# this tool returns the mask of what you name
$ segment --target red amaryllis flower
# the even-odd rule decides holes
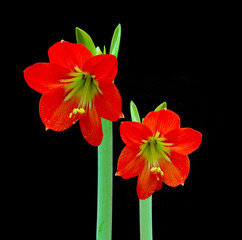
[[[116,57],[110,54],[93,56],[89,50],[84,45],[71,43],[62,40],[49,48],[48,54],[50,63],[37,63],[25,69],[24,74],[25,79],[28,85],[35,90],[43,94],[40,100],[39,107],[39,111],[41,119],[47,129],[51,129],[57,131],[62,131],[68,128],[79,120],[81,130],[84,137],[90,144],[97,146],[101,143],[103,135],[100,116],[111,121],[116,121],[123,116],[121,111],[122,101],[120,94],[113,81],[116,76],[118,63]]]
[[[180,117],[175,113],[167,109],[163,109],[155,112],[150,112],[144,119],[142,124],[135,122],[125,122],[121,123],[120,130],[121,137],[126,146],[122,151],[118,160],[117,173],[115,174],[126,179],[138,176],[137,191],[138,197],[141,199],[145,199],[151,196],[155,190],[160,190],[162,186],[162,182],[172,187],[183,185],[188,175],[190,167],[190,162],[187,155],[191,153],[197,149],[201,143],[202,137],[201,133],[190,128],[180,128]]]

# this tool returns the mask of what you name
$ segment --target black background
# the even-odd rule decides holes
[[[119,135],[119,126],[121,121],[130,120],[129,105],[131,99],[135,102],[142,117],[162,102],[166,101],[169,108],[180,115],[182,127],[191,127],[203,133],[203,140],[200,148],[190,156],[191,170],[184,187],[172,188],[164,185],[161,190],[153,194],[153,228],[154,240],[168,238],[173,239],[178,237],[191,238],[208,235],[222,215],[217,200],[222,191],[220,180],[217,176],[219,165],[219,158],[215,153],[219,147],[218,143],[223,122],[219,117],[220,113],[221,82],[217,70],[224,71],[217,61],[226,53],[223,38],[229,12],[220,6],[184,5],[164,6],[159,3],[151,5],[146,3],[134,6],[116,3],[102,4],[93,3],[87,4],[69,1],[53,5],[41,3],[19,5],[19,13],[12,29],[11,38],[15,45],[16,82],[20,112],[13,128],[13,134],[18,135],[13,140],[18,157],[10,160],[10,171],[4,182],[8,184],[9,208],[9,219],[14,222],[14,233],[27,239],[47,238],[80,239],[95,239],[96,225],[97,157],[97,149],[89,145],[82,137],[78,123],[64,132],[45,131],[38,113],[38,103],[41,95],[28,87],[23,77],[23,69],[37,62],[48,62],[47,49],[56,42],[63,39],[70,42],[75,42],[75,27],[77,26],[88,32],[97,46],[109,48],[113,32],[116,26],[121,22],[122,32],[119,56],[119,71],[115,82],[123,98],[123,112],[126,118],[113,124],[114,136],[114,174],[116,170],[118,157],[124,145]],[[136,194],[137,177],[126,181],[119,177],[114,177],[113,192],[113,239],[139,239],[138,198]],[[215,91],[218,95],[212,100],[211,96]]]

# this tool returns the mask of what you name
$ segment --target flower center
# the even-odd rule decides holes
[[[98,85],[98,81],[95,80],[95,76],[89,74],[89,73],[81,71],[76,65],[75,70],[77,71],[69,73],[69,75],[73,78],[61,80],[61,82],[66,83],[64,87],[65,89],[65,93],[66,95],[64,101],[68,101],[72,98],[77,98],[79,99],[79,103],[78,107],[73,110],[73,114],[77,114],[78,113],[82,114],[85,113],[88,108],[91,108],[93,103],[94,97],[98,92],[102,93]],[[71,113],[70,118],[72,115]]]
[[[143,140],[143,144],[140,147],[140,151],[138,155],[143,155],[147,161],[148,163],[148,168],[151,172],[152,173],[160,174],[162,177],[164,173],[161,170],[160,166],[159,165],[159,160],[169,161],[170,163],[170,149],[169,147],[173,144],[171,143],[163,142],[167,139],[163,137],[160,137],[160,133],[158,132],[153,136],[148,138],[147,140]]]

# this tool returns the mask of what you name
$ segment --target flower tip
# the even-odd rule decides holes
[[[120,176],[118,172],[117,173],[116,171],[115,176]]]
[[[119,117],[120,118],[125,118],[124,113],[123,115],[122,111]]]

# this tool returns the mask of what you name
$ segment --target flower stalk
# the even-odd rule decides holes
[[[103,118],[101,118],[102,127],[103,131],[103,139],[101,144],[98,148],[98,184],[97,189],[98,187],[97,194],[97,217],[96,236],[96,240],[112,240],[112,199],[113,177],[113,143],[112,126],[112,122]],[[116,28],[113,35],[110,48],[110,53],[118,57],[119,48],[121,36],[121,25],[119,24]],[[106,48],[104,48],[104,55],[106,52]]]
[[[144,200],[139,199],[139,207],[140,225],[140,240],[152,240],[153,238],[152,219],[152,194],[150,197]],[[130,102],[130,107],[131,119],[133,122],[137,122],[141,123],[141,119],[137,108],[133,101]]]
[[[113,142],[112,135],[112,122],[102,118],[103,135],[103,139],[101,144],[98,148],[98,184],[97,189],[98,187],[97,193],[98,197],[97,202],[97,218],[96,239],[99,240],[111,240],[112,230],[112,196],[113,174],[113,151],[112,149],[113,145],[112,140]]]
[[[152,196],[150,196],[150,197],[144,200],[139,199],[139,204],[140,222],[140,240],[151,240],[153,239],[152,224]]]

